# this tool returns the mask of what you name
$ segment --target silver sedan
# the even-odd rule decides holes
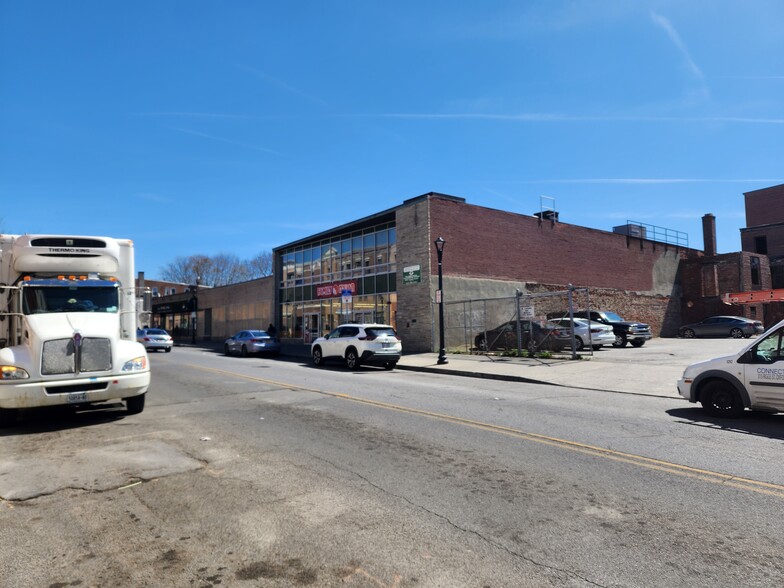
[[[251,354],[260,354],[279,355],[281,347],[279,339],[261,330],[244,330],[225,340],[223,349],[225,354],[239,353],[241,356],[245,357]]]

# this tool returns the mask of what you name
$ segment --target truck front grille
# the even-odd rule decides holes
[[[111,352],[111,347],[109,339],[84,337],[78,347],[72,338],[57,339],[44,342],[43,348],[42,375],[73,374],[83,372],[91,372],[108,371],[112,369]]]

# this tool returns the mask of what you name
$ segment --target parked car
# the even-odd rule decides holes
[[[578,311],[573,313],[574,318],[583,318],[609,325],[613,328],[615,339],[614,347],[625,347],[628,341],[634,347],[642,347],[644,343],[652,338],[652,333],[648,324],[631,321],[626,321],[617,314],[609,311]]]
[[[755,341],[734,354],[695,363],[687,367],[677,385],[680,395],[693,403],[699,402],[710,416],[733,418],[741,416],[746,408],[771,413],[784,412],[784,321],[781,321]]]
[[[260,330],[244,330],[225,340],[223,348],[225,354],[239,353],[242,357],[246,357],[251,354],[279,355],[281,347],[279,338],[269,335],[266,331]]]
[[[542,323],[520,320],[521,346],[531,352],[541,350],[560,351],[571,346],[571,337],[567,329],[559,328],[555,323],[549,322]],[[518,323],[515,319],[502,324],[492,329],[486,330],[476,335],[474,340],[475,348],[482,351],[499,350],[514,350],[518,349],[517,327]]]
[[[736,316],[713,316],[705,319],[697,323],[688,324],[679,328],[679,335],[684,338],[707,337],[728,337],[739,338],[743,337],[747,338],[755,334],[761,334],[764,330],[763,323],[759,321]]]
[[[586,347],[590,345],[593,350],[598,350],[604,345],[613,345],[616,341],[613,329],[611,326],[593,321],[588,321],[587,319],[575,318],[573,322],[574,326],[575,346],[577,351],[581,351]],[[551,321],[561,327],[568,330],[571,326],[571,321],[567,318]]]
[[[316,339],[311,345],[311,355],[316,366],[322,366],[327,359],[343,359],[349,369],[356,370],[363,364],[371,364],[380,365],[389,370],[394,369],[402,354],[402,343],[392,326],[383,324],[365,323],[340,325],[327,335]]]
[[[147,351],[153,351],[162,350],[166,352],[171,352],[173,344],[172,338],[166,330],[157,328],[145,328],[137,330],[137,341],[143,344]]]

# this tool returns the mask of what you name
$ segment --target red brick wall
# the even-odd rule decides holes
[[[784,184],[750,192],[744,193],[746,213],[746,226],[749,227],[774,223],[784,222]]]
[[[768,250],[767,255],[774,256],[780,256],[784,255],[784,221],[782,224],[756,228],[749,228],[741,231],[741,247],[743,251],[756,252],[756,245],[755,238],[759,236],[765,236]]]
[[[653,274],[654,266],[666,252],[671,256],[676,254],[674,246],[631,238],[621,235],[559,222],[540,221],[536,218],[477,206],[433,198],[431,202],[431,231],[445,238],[444,273],[468,277],[490,277],[502,279],[532,281],[549,284],[572,284],[583,287],[592,286],[637,291],[651,291],[654,286]],[[436,265],[435,252],[431,251],[432,265]]]

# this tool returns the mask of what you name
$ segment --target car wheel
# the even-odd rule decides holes
[[[731,338],[741,338],[743,337],[743,333],[741,329],[736,327],[736,328],[731,329],[730,334]]]
[[[593,345],[592,348],[595,351],[597,351],[601,349],[602,347],[602,345]]]
[[[683,338],[695,338],[695,334],[696,335],[694,330],[689,328],[690,329],[684,329],[682,333]]]
[[[225,355],[230,355],[230,349],[228,345],[229,344],[224,344],[223,350]]]
[[[529,340],[526,347],[529,353],[534,355],[537,351],[538,346],[537,346],[536,342],[532,339],[530,340]]]
[[[360,366],[360,359],[355,349],[351,348],[346,353],[345,359],[347,367],[352,370],[357,370]]]
[[[627,339],[625,333],[620,333],[622,334],[616,334],[615,337],[615,341],[613,344],[614,347],[621,348],[626,346],[627,344]]]
[[[487,351],[487,343],[486,339],[482,336],[476,340],[476,347],[481,351]]]
[[[384,364],[384,368],[387,370],[391,370],[395,368],[397,362],[387,362]]]
[[[319,347],[315,347],[312,353],[313,364],[317,367],[323,366],[324,361],[321,348]]]
[[[582,351],[585,347],[585,345],[583,341],[580,337],[575,337],[575,347],[576,351]]]
[[[139,395],[125,399],[127,411],[127,413],[132,415],[141,413],[144,409],[146,396],[146,393]]]
[[[165,347],[165,352],[168,353],[172,351],[172,348],[170,347],[166,348]]]
[[[241,356],[243,357],[247,357],[248,355],[248,351],[246,346],[244,344],[241,349]]]
[[[733,385],[726,381],[722,380],[714,380],[705,384],[700,396],[700,401],[707,413],[712,416],[723,418],[738,418],[744,413],[744,407],[739,394]]]
[[[631,345],[636,348],[640,348],[641,347],[645,344],[645,340],[635,340],[631,342]]]
[[[16,423],[17,415],[17,409],[11,408],[0,408],[0,427],[8,427],[12,426]]]

